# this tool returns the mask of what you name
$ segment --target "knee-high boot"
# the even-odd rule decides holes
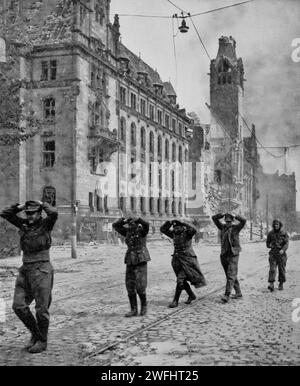
[[[141,303],[141,310],[140,315],[142,316],[146,315],[147,311],[147,302],[146,293],[142,293],[144,294],[139,294],[139,296]]]
[[[173,301],[169,304],[170,309],[171,308],[174,308],[178,306],[179,299],[182,291],[182,288],[177,284],[174,297]]]
[[[196,299],[196,296],[192,290],[189,284],[187,283],[189,282],[185,282],[184,284],[184,288],[188,295],[188,300],[184,303],[189,304],[194,300]]]
[[[125,317],[130,317],[137,316],[138,311],[137,310],[137,299],[136,294],[132,295],[128,295],[131,308],[131,312],[130,310],[126,315],[125,313]]]

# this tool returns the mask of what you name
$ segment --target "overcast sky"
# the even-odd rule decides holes
[[[292,61],[292,41],[300,36],[300,0],[255,0],[253,2],[194,18],[194,22],[206,46],[211,58],[215,58],[218,48],[218,38],[223,35],[235,37],[237,44],[237,55],[243,59],[245,70],[245,98],[244,115],[249,123],[255,123],[258,137],[265,146],[280,146],[292,144],[300,144],[300,62]],[[191,22],[187,20],[190,29],[187,34],[178,34],[175,39],[177,58],[177,83],[172,34],[172,19],[152,19],[120,16],[122,42],[130,49],[137,54],[141,53],[141,58],[158,71],[164,81],[171,79],[177,90],[178,102],[189,111],[196,111],[202,123],[210,123],[210,116],[204,102],[209,103],[209,60],[199,41]],[[116,13],[158,15],[172,15],[179,12],[166,0],[111,0],[111,17]],[[192,14],[235,3],[242,0],[173,0],[175,4]],[[300,211],[300,147],[290,151],[288,169],[296,172],[298,195],[297,206]],[[266,172],[284,171],[283,159],[276,159],[270,156],[264,151],[260,151],[262,163]],[[283,154],[279,149],[269,150],[277,155]],[[177,21],[174,27],[177,31]]]

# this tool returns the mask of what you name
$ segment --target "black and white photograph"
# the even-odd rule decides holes
[[[97,382],[181,381],[200,382],[203,367],[272,367],[300,365],[300,13],[300,0],[0,0],[0,367],[85,367],[97,369]]]

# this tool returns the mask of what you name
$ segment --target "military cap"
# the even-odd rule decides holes
[[[26,213],[32,213],[42,211],[42,208],[40,203],[36,201],[30,200],[25,203],[25,209],[24,209]]]
[[[224,219],[225,221],[228,220],[233,221],[234,220],[234,216],[229,213],[227,213],[224,215]]]

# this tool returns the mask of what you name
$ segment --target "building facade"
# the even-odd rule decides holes
[[[159,74],[120,42],[120,24],[116,14],[113,24],[110,20],[110,0],[69,1],[53,0],[45,2],[31,0],[27,2],[6,1],[3,25],[10,27],[1,31],[6,43],[23,38],[29,46],[20,63],[20,76],[23,80],[22,99],[33,107],[42,122],[41,132],[16,149],[20,160],[16,162],[18,184],[15,189],[20,202],[30,199],[45,200],[57,206],[60,214],[57,231],[64,238],[70,234],[70,225],[77,217],[77,235],[82,239],[106,239],[113,221],[119,216],[144,216],[152,222],[153,228],[157,228],[167,217],[185,217],[187,197],[187,168],[184,162],[188,159],[188,149],[189,139],[187,135],[190,120],[183,109],[178,106],[174,89],[170,83],[162,81]],[[9,195],[2,193],[1,204],[8,204]]]

